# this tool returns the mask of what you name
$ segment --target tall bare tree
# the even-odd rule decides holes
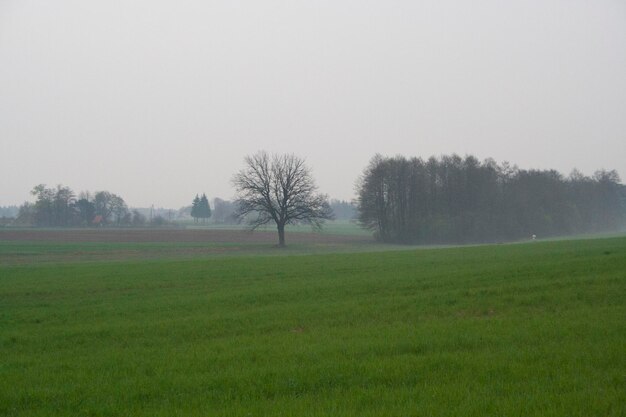
[[[232,181],[237,191],[237,216],[240,220],[247,219],[252,230],[268,223],[274,222],[277,227],[279,239],[279,246],[285,246],[285,226],[289,224],[306,223],[320,230],[325,219],[332,219],[332,213],[328,201],[327,196],[317,193],[317,189],[311,173],[304,160],[292,154],[270,155],[263,151],[245,158],[245,167],[234,176]]]

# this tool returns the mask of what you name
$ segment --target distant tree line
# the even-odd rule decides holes
[[[33,188],[31,194],[36,198],[34,203],[27,202],[20,206],[16,220],[17,224],[45,227],[96,226],[115,225],[144,225],[147,218],[136,210],[131,211],[121,197],[107,191],[99,191],[93,194],[86,192],[81,192],[78,197],[70,188],[62,185],[52,188],[48,188],[43,183]]]
[[[213,222],[220,224],[235,224],[239,222],[236,215],[237,207],[236,203],[218,198],[213,199],[213,206],[214,208],[212,214]]]
[[[12,206],[0,207],[0,226],[74,227],[127,226],[162,226],[169,225],[178,220],[192,217],[196,222],[201,221],[205,222],[210,218],[217,224],[236,224],[238,221],[235,215],[236,203],[215,197],[213,201],[214,209],[212,209],[206,194],[198,195],[194,198],[192,205],[175,210],[163,208],[129,208],[122,197],[107,191],[100,191],[93,193],[86,191],[81,192],[77,195],[71,188],[61,185],[54,187],[47,187],[44,183],[34,187],[31,193],[35,197],[35,202],[26,202],[20,206]]]
[[[616,172],[599,170],[590,178],[575,170],[568,178],[553,170],[523,170],[505,163],[498,164],[490,158],[482,162],[472,156],[462,158],[457,155],[433,157],[425,161],[419,158],[387,157],[377,155],[371,161],[362,176],[357,187],[358,220],[362,226],[373,231],[379,240],[387,242],[418,243],[455,243],[488,242],[526,238],[532,235],[548,236],[610,231],[623,227],[625,218],[626,193]]]
[[[336,220],[352,220],[356,219],[358,214],[356,206],[354,203],[347,201],[334,199],[330,199],[330,207]]]
[[[15,205],[12,205],[8,206],[0,206],[0,218],[12,218],[16,217],[19,211],[19,206]]]
[[[10,226],[14,221],[19,211],[19,206],[0,206],[0,227]]]
[[[217,197],[212,200],[213,209],[209,208],[211,222],[216,224],[229,225],[234,225],[241,222],[236,216],[237,208],[237,202],[226,200]],[[336,220],[353,220],[357,218],[357,214],[356,205],[352,202],[341,200],[333,199],[329,202]],[[179,218],[192,216],[193,205],[181,208],[178,213]]]

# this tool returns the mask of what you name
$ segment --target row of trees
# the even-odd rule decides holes
[[[172,210],[160,208],[140,208],[130,209],[121,196],[105,191],[99,191],[93,194],[89,192],[82,192],[77,196],[71,188],[61,185],[50,188],[43,184],[33,187],[31,193],[35,198],[34,202],[27,202],[18,207],[8,207],[2,213],[7,213],[12,216],[0,217],[0,225],[8,224],[47,227],[125,226],[163,226],[171,223],[176,214],[183,217],[191,215],[195,220],[202,219],[208,219],[211,215],[211,209],[206,195],[196,196],[193,206],[181,209],[179,214]],[[224,213],[224,206],[234,205],[228,201],[220,205],[222,217],[231,219],[234,208],[228,208],[228,213]]]
[[[376,155],[365,170],[357,187],[358,218],[361,225],[373,231],[378,239],[388,242],[419,243],[459,243],[510,240],[525,238],[533,235],[546,236],[608,231],[615,230],[624,224],[624,189],[615,171],[598,171],[590,178],[575,170],[568,178],[553,170],[521,170],[506,163],[498,164],[490,158],[482,162],[472,156],[462,158],[455,154],[438,158],[432,157],[426,161],[419,158],[385,157]]]
[[[19,209],[16,221],[20,224],[48,227],[56,227],[112,225],[142,225],[146,223],[146,218],[142,214],[135,210],[131,212],[122,198],[116,194],[105,191],[99,191],[94,194],[87,192],[81,192],[78,197],[70,188],[62,185],[52,188],[48,188],[43,183],[33,188],[31,194],[36,198],[34,203],[24,203]]]

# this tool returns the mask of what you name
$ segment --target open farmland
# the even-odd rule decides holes
[[[238,255],[274,255],[355,251],[372,250],[390,250],[398,247],[376,244],[371,237],[355,231],[357,226],[339,225],[331,227],[331,232],[316,233],[301,231],[288,233],[288,248],[279,250],[274,247],[277,239],[276,232],[267,230],[252,232],[243,230],[213,229],[200,228],[196,229],[16,229],[0,230],[0,263],[11,264],[43,262],[68,262],[108,260],[197,258],[206,257],[220,257]],[[334,227],[340,232],[332,233]]]
[[[130,259],[125,251],[151,252],[150,245],[171,247],[173,236],[149,232],[127,235],[122,242],[116,233],[71,232],[70,236],[46,230],[41,236],[0,234],[2,255],[0,267],[0,415],[15,416],[208,416],[624,416],[626,407],[626,237],[522,244],[300,256],[246,256],[266,254],[275,236],[252,235],[246,244],[222,240],[216,246],[254,247],[240,256],[179,259]],[[317,244],[377,248],[370,241],[338,241],[290,234],[287,238],[304,252]],[[230,235],[202,234],[180,232],[174,243],[185,245],[205,244],[202,237]],[[80,262],[90,244],[95,253],[111,246],[110,261]],[[18,263],[11,258],[29,251]]]

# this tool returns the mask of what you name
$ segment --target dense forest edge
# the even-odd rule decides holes
[[[524,170],[505,162],[500,165],[490,158],[481,162],[473,156],[450,155],[426,160],[401,156],[387,157],[376,155],[365,170],[357,187],[358,220],[362,226],[372,231],[379,240],[386,242],[418,244],[467,243],[512,241],[521,239],[610,232],[623,230],[626,217],[626,187],[622,185],[616,171],[598,170],[590,178],[575,170],[567,177],[554,170]]]

